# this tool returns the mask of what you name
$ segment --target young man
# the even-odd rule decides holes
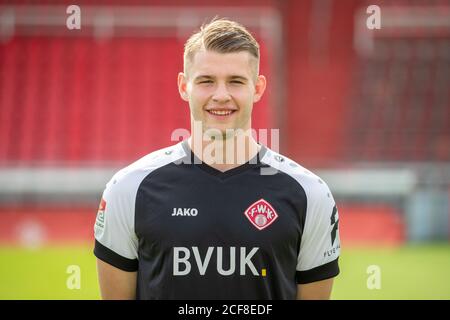
[[[291,160],[256,142],[250,133],[252,107],[263,95],[267,81],[259,72],[259,46],[250,33],[236,22],[221,19],[210,22],[186,42],[184,57],[184,72],[178,75],[178,85],[181,98],[189,103],[191,118],[191,138],[175,145],[152,153],[118,172],[106,186],[95,226],[95,249],[101,293],[105,299],[329,299],[334,278],[339,273],[338,262],[340,247],[337,209],[330,190],[320,178]]]

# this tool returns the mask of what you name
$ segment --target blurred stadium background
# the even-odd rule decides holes
[[[93,247],[93,225],[103,187],[116,170],[151,151],[173,144],[171,133],[176,128],[189,128],[188,106],[178,97],[176,75],[182,68],[182,45],[193,30],[216,15],[236,19],[254,32],[262,46],[262,72],[270,79],[265,98],[254,109],[254,128],[280,128],[280,151],[323,177],[331,187],[339,207],[342,248],[341,275],[336,279],[332,299],[450,299],[450,11],[450,1],[405,0],[379,1],[296,0],[142,1],[103,1],[101,5],[91,0],[70,1],[0,1],[0,299],[99,299]],[[66,7],[76,3],[81,9],[81,30],[68,30]],[[381,30],[368,30],[366,7],[374,4],[381,7]],[[69,265],[80,266],[82,288],[70,290],[66,285]],[[367,287],[369,265],[380,266],[381,288],[372,290]]]

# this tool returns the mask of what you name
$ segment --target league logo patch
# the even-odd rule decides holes
[[[96,221],[97,225],[103,228],[104,226],[104,214],[106,207],[106,201],[102,198],[98,208],[97,217]]]
[[[245,211],[245,215],[254,226],[259,230],[263,230],[274,222],[278,217],[278,215],[271,205],[266,201],[264,199],[260,199],[254,203]]]
[[[100,203],[99,206],[98,211],[104,212],[106,208],[106,201],[102,198]]]
[[[102,199],[99,206],[95,223],[94,230],[95,237],[101,237],[104,231],[105,217],[104,215],[106,207],[106,203],[104,199],[102,197]]]

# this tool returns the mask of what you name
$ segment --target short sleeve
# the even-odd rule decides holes
[[[339,217],[338,210],[330,190],[324,181],[319,178],[316,179],[306,191],[307,197],[307,206],[305,223],[302,235],[297,264],[296,280],[298,284],[303,284],[323,280],[337,276],[339,272],[338,260],[340,252],[339,223]]]
[[[118,182],[114,177],[107,185],[104,191],[97,215],[94,227],[95,242],[94,253],[97,258],[122,270],[127,271],[136,271],[138,268],[138,257],[137,253],[138,241],[134,229],[134,221],[135,193],[132,185],[125,180]]]

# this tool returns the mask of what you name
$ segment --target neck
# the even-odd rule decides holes
[[[221,135],[211,138],[204,139],[203,136],[198,137],[194,134],[188,139],[188,143],[191,149],[194,153],[201,161],[214,168],[223,172],[239,166],[247,162],[251,159],[255,157],[261,148],[251,134],[250,130],[225,138]]]

